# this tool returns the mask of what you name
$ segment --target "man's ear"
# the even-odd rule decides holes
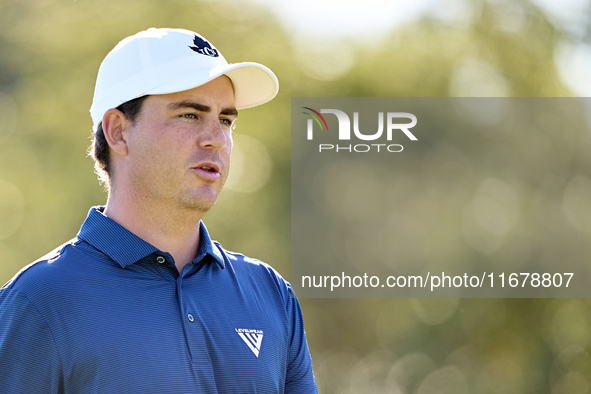
[[[127,136],[126,129],[131,123],[121,111],[115,108],[111,108],[103,115],[102,125],[105,138],[112,150],[116,153],[122,156],[126,156],[128,153]]]

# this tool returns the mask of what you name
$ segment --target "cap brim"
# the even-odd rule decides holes
[[[248,108],[263,104],[271,100],[277,95],[279,88],[279,84],[276,76],[270,69],[261,64],[250,62],[242,62],[215,67],[211,69],[208,76],[203,76],[203,70],[196,70],[178,77],[146,92],[145,95],[161,94],[165,94],[188,90],[202,85],[222,75],[228,76],[231,80],[234,88],[235,104],[237,109],[241,109]]]

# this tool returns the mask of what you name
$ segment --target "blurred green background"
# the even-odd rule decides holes
[[[230,62],[257,61],[275,71],[282,85],[278,97],[267,105],[241,112],[236,131],[232,178],[212,211],[204,218],[211,234],[227,248],[266,261],[290,279],[290,97],[321,96],[568,96],[588,94],[589,38],[589,5],[587,0],[543,3],[523,0],[419,1],[409,10],[405,2],[368,0],[361,6],[356,2],[323,0],[288,3],[283,1],[111,0],[0,0],[0,257],[0,282],[6,282],[22,267],[75,236],[90,206],[105,203],[106,195],[94,176],[92,160],[85,153],[90,142],[91,122],[88,113],[99,63],[120,39],[150,27],[178,27],[197,31],[212,41]],[[301,299],[306,328],[320,393],[459,393],[588,393],[591,389],[590,337],[591,333],[591,302],[581,299]]]

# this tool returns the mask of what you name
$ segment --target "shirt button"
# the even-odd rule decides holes
[[[165,259],[163,256],[158,256],[156,260],[157,260],[157,262],[161,264],[165,263],[166,260]]]
[[[194,320],[194,319],[193,315],[189,313],[187,316],[187,317],[189,321],[189,322],[193,322]]]

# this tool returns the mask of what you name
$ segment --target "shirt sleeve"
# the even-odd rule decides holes
[[[62,393],[62,370],[59,355],[52,335],[49,328],[37,309],[21,294],[16,290],[10,287],[0,289],[0,393],[15,393],[46,394]]]
[[[318,393],[312,367],[312,363],[307,343],[300,304],[290,285],[288,283],[289,293],[289,298],[287,302],[287,311],[291,329],[290,336],[290,343],[288,355],[287,373],[285,387],[285,394],[296,394]]]

